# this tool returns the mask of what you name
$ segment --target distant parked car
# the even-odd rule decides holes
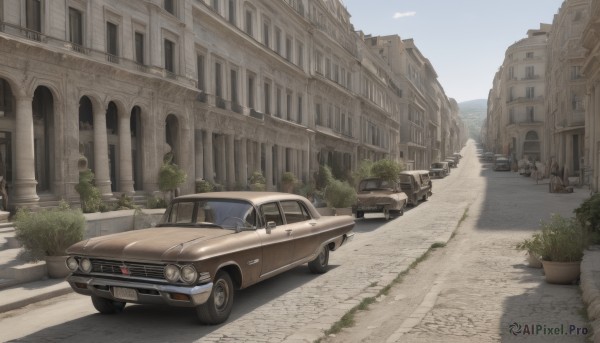
[[[446,158],[444,162],[448,163],[448,164],[450,168],[454,168],[457,167],[457,166],[454,159],[452,158]]]
[[[329,252],[337,249],[353,237],[354,219],[350,216],[321,216],[306,198],[288,193],[264,192],[216,192],[181,196],[172,201],[157,227],[102,236],[85,240],[68,247],[67,265],[72,272],[66,279],[74,291],[90,297],[94,306],[101,314],[112,314],[122,311],[126,303],[157,304],[195,308],[200,321],[207,324],[218,324],[228,320],[234,301],[234,290],[241,289],[305,263],[313,273],[324,273],[328,268]]]
[[[508,158],[504,157],[497,157],[494,164],[494,170],[497,171],[510,171],[511,169],[510,162]]]
[[[365,213],[383,213],[386,220],[403,215],[405,209],[408,201],[407,196],[401,189],[398,183],[389,182],[378,178],[369,178],[360,181],[358,188],[357,202],[352,209],[357,218],[363,218]]]
[[[429,171],[429,175],[433,178],[443,178],[447,176],[450,172],[450,168],[448,164],[448,162],[435,162],[431,164],[431,167]]]
[[[483,155],[483,157],[484,161],[489,162],[493,162],[494,158],[494,153],[492,152],[485,152]]]
[[[432,194],[432,184],[428,170],[413,170],[411,171],[404,171],[400,173],[400,185],[403,192],[407,195],[409,204],[416,207],[421,200],[426,201]]]

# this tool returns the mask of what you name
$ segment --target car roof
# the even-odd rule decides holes
[[[405,174],[412,175],[423,174],[427,173],[428,175],[429,171],[427,170],[411,170],[407,171],[403,171],[399,174]]]
[[[215,199],[228,199],[248,201],[252,203],[260,203],[272,201],[278,201],[283,199],[290,200],[306,200],[305,198],[295,194],[279,192],[268,192],[246,191],[226,191],[222,192],[212,192],[192,194],[180,196],[176,198],[176,200],[185,199],[204,199],[208,198]]]

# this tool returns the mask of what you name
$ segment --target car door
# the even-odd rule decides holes
[[[321,237],[319,237],[317,223],[310,215],[306,207],[301,201],[293,200],[280,202],[286,222],[286,229],[292,230],[292,235],[294,238],[294,243],[293,262],[298,261],[309,256],[317,251],[321,242]]]
[[[261,276],[274,272],[288,265],[292,262],[293,254],[293,230],[285,225],[283,216],[278,202],[264,203],[258,208],[266,227],[257,231],[261,239],[263,253],[262,262]],[[270,228],[268,223],[274,223],[275,227]]]

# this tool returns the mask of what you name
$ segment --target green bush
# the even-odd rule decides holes
[[[316,185],[317,189],[323,190],[334,180],[335,180],[332,173],[331,168],[325,165],[321,165],[318,172],[316,180]]]
[[[328,206],[332,208],[344,208],[352,206],[356,201],[357,197],[355,188],[345,181],[334,180],[330,182],[325,191],[325,198]]]
[[[49,210],[42,210],[38,212],[32,212],[26,209],[19,209],[14,220],[16,238],[22,243],[25,255],[29,260],[36,261],[44,259],[45,256],[60,256],[65,255],[65,249],[71,245],[82,240],[85,228],[85,218],[80,210],[70,208],[66,202],[61,202],[59,207]]]
[[[592,232],[598,234],[600,233],[600,192],[592,196],[588,199],[583,202],[579,207],[574,210],[575,215],[580,224],[585,227]]]
[[[364,179],[368,178],[372,176],[372,171],[373,161],[366,159],[361,161],[356,171],[354,171],[352,175],[353,179],[353,183],[354,183],[356,187],[360,181]]]
[[[94,179],[94,174],[91,170],[87,169],[79,172],[79,183],[75,186],[75,190],[77,191],[80,196],[81,203],[81,207],[84,213],[92,213],[100,211],[103,203],[100,191],[93,183]]]
[[[146,207],[150,209],[165,208],[167,207],[167,203],[165,199],[161,197],[156,196],[152,196],[147,199]]]
[[[576,262],[582,259],[584,250],[589,244],[589,236],[586,228],[582,227],[578,221],[574,218],[565,218],[557,214],[553,214],[549,221],[542,221],[540,225],[542,231],[534,233],[532,237],[518,244],[517,248],[523,250],[527,250],[546,261],[563,262]]]
[[[214,186],[210,181],[204,180],[198,180],[200,181],[196,181],[196,193],[204,193],[211,192],[214,190]]]
[[[133,201],[133,199],[125,194],[122,194],[118,200],[115,205],[115,210],[120,210],[133,209],[136,207]]]
[[[186,181],[187,177],[186,173],[177,165],[169,162],[164,162],[159,171],[159,179],[158,181],[159,185],[159,189],[164,192],[174,190]]]
[[[390,182],[396,182],[399,178],[399,174],[404,168],[397,162],[393,160],[387,159],[383,159],[373,163],[371,168],[371,172],[373,176],[377,177]]]

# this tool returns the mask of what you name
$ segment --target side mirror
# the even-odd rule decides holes
[[[273,221],[268,221],[267,224],[266,229],[268,234],[269,233],[270,233],[272,229],[275,229],[276,227],[276,223]]]

